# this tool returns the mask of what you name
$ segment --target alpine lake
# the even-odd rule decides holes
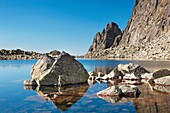
[[[30,78],[30,72],[33,64],[35,64],[38,60],[10,60],[6,61],[2,60],[0,63],[0,113],[62,113],[60,112],[69,113],[170,113],[170,86],[165,86],[167,87],[162,86],[160,90],[154,90],[150,84],[142,82],[138,86],[141,92],[138,98],[122,97],[97,97],[96,93],[112,85],[112,82],[94,82],[90,84],[83,84],[55,87],[50,86],[32,87],[24,87],[23,81]],[[141,61],[119,60],[100,60],[80,59],[76,59],[85,67],[88,72],[92,71],[99,72],[108,73],[120,64],[134,63],[140,65],[144,67],[151,72],[155,71],[159,69],[170,69],[170,61]],[[64,92],[68,95],[54,95],[48,98],[44,96],[47,93],[53,93],[55,92]]]

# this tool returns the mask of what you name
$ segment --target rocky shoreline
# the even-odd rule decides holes
[[[159,92],[163,92],[170,93],[170,91],[165,89],[164,87],[169,86],[170,86],[170,70],[166,69],[161,69],[153,72],[149,72],[148,70],[141,66],[137,64],[134,64],[130,63],[128,64],[120,64],[108,74],[105,74],[101,72],[89,72],[89,77],[88,81],[89,85],[95,84],[96,82],[100,83],[105,82],[108,84],[110,84],[110,87],[101,91],[97,93],[97,95],[102,96],[111,96],[124,95],[126,92],[126,96],[129,95],[133,96],[135,94],[136,96],[136,94],[140,95],[140,91],[138,88],[138,86],[143,84],[145,83],[149,84],[152,90],[158,90]],[[124,93],[124,89],[125,87],[126,91]]]
[[[13,50],[9,50],[1,49],[0,52],[0,60],[28,60],[35,59],[39,59],[46,55],[52,56],[54,57],[60,54],[60,52],[56,50],[54,50],[48,53],[41,53],[30,51],[26,51],[19,49]]]

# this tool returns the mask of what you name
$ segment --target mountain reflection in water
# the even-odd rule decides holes
[[[38,95],[44,99],[44,100],[51,101],[56,108],[62,111],[66,111],[67,110],[83,96],[89,87],[89,85],[87,84],[80,84],[82,85],[78,84],[80,85],[76,85],[60,86],[36,86],[38,87],[30,86],[24,86],[24,89],[31,90],[32,90],[36,91]]]

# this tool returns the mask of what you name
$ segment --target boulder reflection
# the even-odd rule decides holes
[[[56,108],[62,111],[66,111],[67,110],[75,103],[79,100],[81,99],[81,98],[85,93],[89,87],[89,85],[87,84],[80,84],[82,85],[78,84],[80,85],[76,85],[60,86],[62,87],[58,86],[54,87],[55,86],[42,86],[38,87],[40,86],[35,87],[25,86],[24,89],[29,90],[33,90],[37,92],[39,96],[43,98],[44,100],[51,101]]]

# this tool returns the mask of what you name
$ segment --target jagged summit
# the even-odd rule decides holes
[[[95,34],[94,39],[92,45],[90,47],[88,52],[93,52],[109,48],[113,46],[113,45],[117,45],[116,39],[117,41],[117,36],[121,35],[121,31],[116,23],[112,22],[108,24],[107,25],[105,29],[102,29],[104,30],[100,33],[101,32],[96,33],[96,36]]]
[[[133,9],[132,15],[125,30],[124,30],[122,34],[116,23],[113,23],[107,24],[106,29],[103,30],[102,33],[97,33],[94,38],[93,42],[88,52],[85,56],[85,57],[96,58],[120,58],[141,59],[151,59],[170,60],[170,0],[136,0],[136,2]]]

